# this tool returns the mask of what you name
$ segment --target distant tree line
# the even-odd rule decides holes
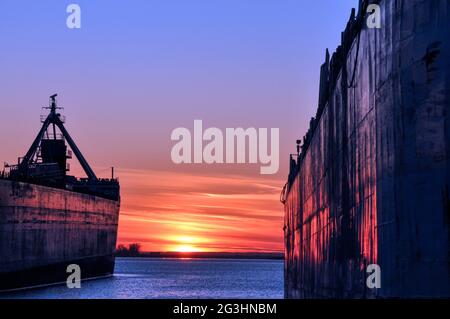
[[[132,243],[127,246],[123,245],[118,245],[118,247],[116,249],[116,256],[121,257],[136,257],[141,255],[141,244],[137,243]]]

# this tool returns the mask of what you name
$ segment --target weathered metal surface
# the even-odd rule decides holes
[[[291,175],[285,196],[285,293],[287,298],[366,297],[450,297],[449,223],[450,213],[449,189],[450,181],[450,2],[446,0],[386,0],[377,2],[381,7],[381,29],[369,29],[364,22],[364,12],[369,1],[362,2],[359,14],[351,19],[343,36],[343,44],[322,69],[321,89],[317,119],[313,121],[297,165]],[[381,268],[381,289],[369,289],[366,284],[366,266],[377,263]]]
[[[37,268],[59,264],[63,274],[68,262],[106,256],[112,261],[111,270],[114,263],[113,255],[116,243],[119,209],[119,202],[60,189],[6,180],[0,180],[0,274],[6,274],[12,272],[27,271],[31,273]],[[52,282],[52,278],[48,277],[44,282]],[[95,270],[89,269],[95,275]]]

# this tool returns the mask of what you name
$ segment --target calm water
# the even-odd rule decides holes
[[[115,276],[109,278],[82,282],[82,287],[78,289],[69,289],[64,285],[19,292],[0,297],[15,298],[106,298],[130,298],[134,299],[151,298],[283,298],[283,260],[211,259],[167,259],[145,258],[116,258]]]

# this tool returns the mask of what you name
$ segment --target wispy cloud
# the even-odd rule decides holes
[[[157,251],[180,250],[187,249],[207,251],[281,251],[283,246],[282,234],[283,214],[281,204],[278,202],[280,187],[284,181],[267,179],[263,176],[259,177],[250,177],[234,175],[221,175],[207,176],[198,174],[148,170],[130,170],[119,170],[122,189],[122,206],[120,220],[119,243],[126,244],[133,242],[140,242],[145,250]]]

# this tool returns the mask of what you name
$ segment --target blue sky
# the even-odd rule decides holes
[[[1,0],[0,5],[0,77],[2,114],[12,120],[2,128],[0,142],[8,147],[0,153],[6,159],[16,158],[18,152],[23,153],[37,128],[36,116],[42,112],[39,107],[46,104],[49,95],[57,92],[71,122],[77,137],[98,165],[105,165],[111,157],[118,159],[117,165],[129,167],[152,167],[152,162],[164,166],[170,146],[170,131],[176,127],[192,125],[194,118],[202,119],[207,125],[221,127],[281,127],[282,150],[285,154],[292,149],[296,137],[304,134],[311,116],[316,112],[319,71],[327,46],[333,50],[338,44],[352,7],[358,1],[304,0],[289,1],[247,0],[209,1],[205,0],[139,1],[75,1],[82,8],[82,27],[79,31],[66,28],[66,7],[71,1],[19,1]],[[111,156],[106,155],[89,142],[93,135]],[[125,151],[133,156],[122,157],[116,141],[129,145]],[[19,137],[12,144],[9,133]]]

